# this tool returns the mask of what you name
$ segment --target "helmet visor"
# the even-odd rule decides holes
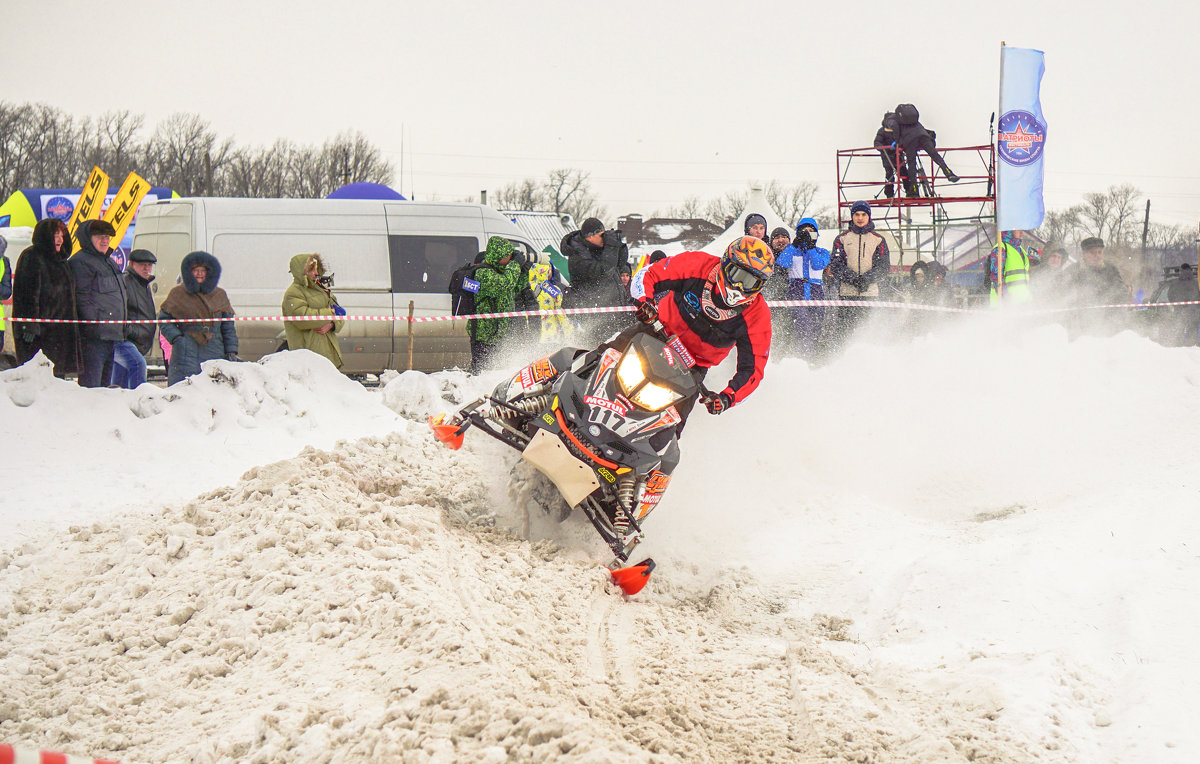
[[[759,292],[766,281],[763,276],[731,260],[722,264],[722,273],[727,284],[746,294],[753,294]]]

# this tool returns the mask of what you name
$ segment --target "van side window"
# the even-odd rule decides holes
[[[392,281],[392,293],[444,293],[454,270],[460,266],[473,260],[480,248],[478,238],[471,236],[390,235],[388,239]]]

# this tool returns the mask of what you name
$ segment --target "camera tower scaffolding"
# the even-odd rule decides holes
[[[890,184],[885,180],[880,151],[873,147],[839,150],[837,154],[838,218],[839,226],[843,231],[850,221],[850,208],[856,200],[866,200],[872,205],[872,218],[878,232],[890,234],[889,246],[898,250],[892,252],[892,273],[904,272],[918,260],[936,260],[952,272],[971,266],[987,256],[994,244],[995,218],[995,152],[992,144],[973,146],[938,148],[948,165],[959,173],[959,181],[954,184],[937,174],[930,159],[921,152],[917,162],[916,196],[908,196],[899,178]],[[890,148],[895,166],[905,171],[903,152],[898,148]],[[884,191],[891,184],[895,196],[888,197]]]

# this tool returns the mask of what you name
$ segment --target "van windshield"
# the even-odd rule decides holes
[[[388,239],[392,281],[392,293],[446,293],[453,271],[463,265],[473,261],[480,248],[478,239],[472,236],[398,235],[390,235]]]

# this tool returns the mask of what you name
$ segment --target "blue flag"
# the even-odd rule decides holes
[[[1043,195],[1044,155],[1047,127],[1040,105],[1040,86],[1044,71],[1044,53],[1039,50],[1003,46],[1001,59],[1000,118],[997,127],[997,205],[998,227],[1001,231],[1034,229],[1044,221],[1045,209]]]

